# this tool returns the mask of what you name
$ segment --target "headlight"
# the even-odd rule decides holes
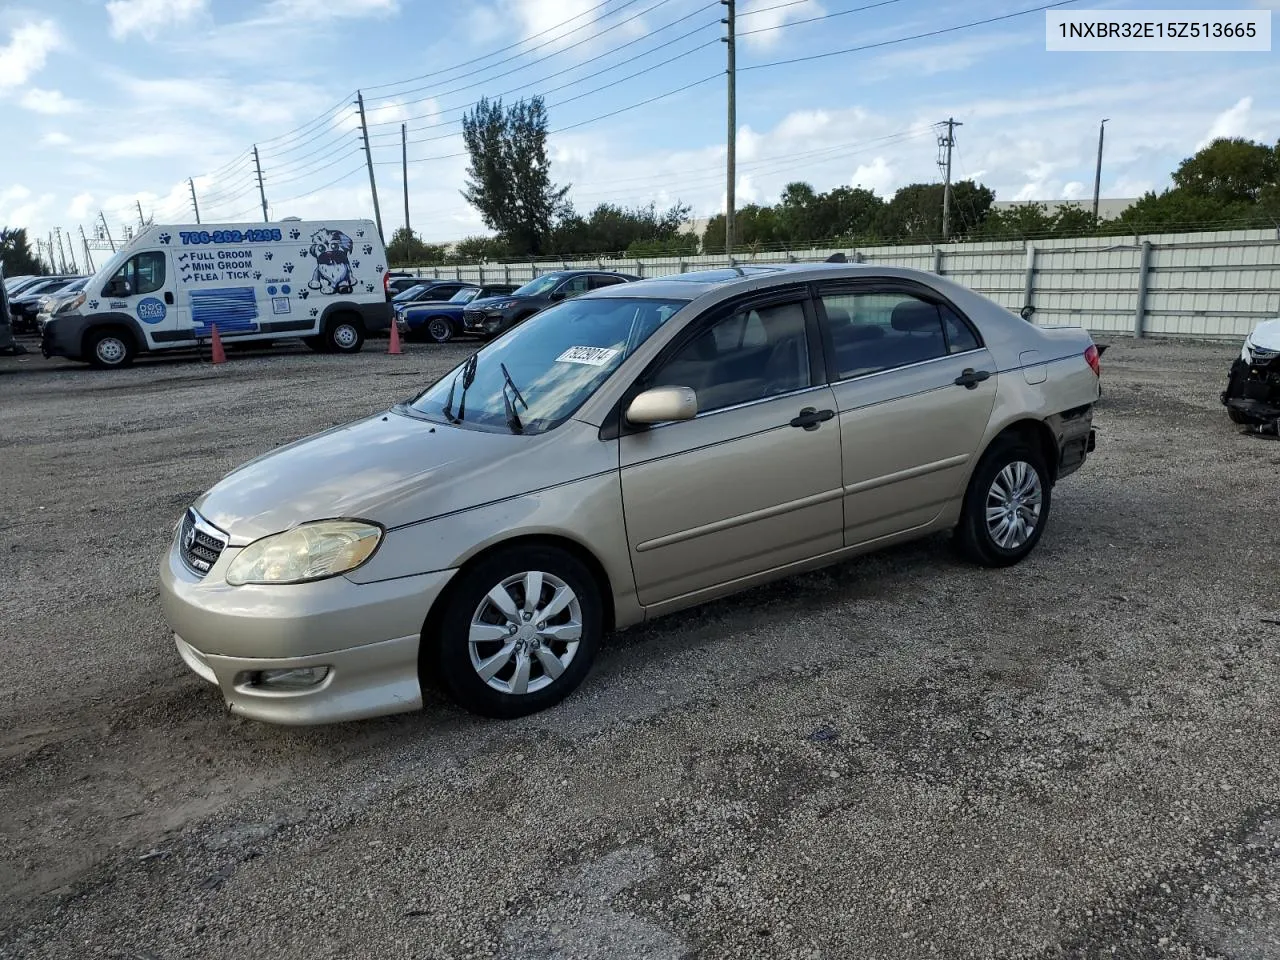
[[[352,570],[367,561],[378,546],[383,532],[381,527],[367,522],[342,520],[328,520],[303,524],[284,532],[259,539],[241,551],[231,562],[225,580],[232,585],[255,583],[295,583],[326,578]]]
[[[493,303],[488,305],[485,309],[490,310],[504,310],[514,305],[516,301],[510,300]]]
[[[86,299],[86,295],[82,293],[81,294],[57,307],[53,315],[57,315],[77,309],[85,303]]]
[[[1251,344],[1249,339],[1246,340],[1242,348],[1240,358],[1247,364],[1252,363],[1252,357]]]

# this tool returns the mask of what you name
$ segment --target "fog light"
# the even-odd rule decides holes
[[[300,689],[314,686],[323,681],[328,674],[330,668],[326,666],[312,666],[258,671],[251,675],[251,685],[276,689]]]

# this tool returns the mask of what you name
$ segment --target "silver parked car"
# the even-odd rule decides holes
[[[956,283],[908,269],[823,264],[700,272],[609,287],[550,307],[489,344],[410,402],[268,453],[230,473],[185,512],[160,571],[163,605],[184,662],[219,689],[234,713],[282,723],[333,722],[419,708],[429,683],[481,714],[511,718],[555,704],[581,683],[606,632],[892,543],[952,529],[965,554],[988,567],[1014,564],[1033,550],[1048,521],[1054,483],[1079,468],[1095,443],[1091,420],[1100,389],[1098,351],[1083,328],[1039,328]]]

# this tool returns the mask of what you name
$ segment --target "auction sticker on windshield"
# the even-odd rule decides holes
[[[596,366],[605,366],[620,352],[616,349],[590,346],[574,346],[569,348],[556,358],[557,362],[575,363]]]

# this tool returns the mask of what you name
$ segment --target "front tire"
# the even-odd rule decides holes
[[[1042,535],[1050,513],[1052,490],[1042,452],[1021,438],[997,442],[983,457],[975,470],[966,493],[961,519],[956,532],[958,544],[963,554],[975,563],[990,567],[1005,567],[1018,563],[1031,553]]]
[[[327,352],[346,354],[358,353],[362,348],[365,338],[363,325],[358,318],[345,314],[331,320],[326,329],[325,340]]]
[[[598,649],[603,630],[602,602],[596,581],[587,568],[572,555],[553,547],[515,547],[492,555],[460,575],[448,597],[435,642],[436,675],[451,698],[466,710],[488,717],[508,719],[531,714],[557,704],[577,688],[589,670]]]
[[[113,328],[94,330],[87,337],[85,343],[85,355],[92,366],[98,369],[119,369],[131,365],[136,355],[136,346],[132,336],[124,330]]]
[[[456,333],[454,325],[448,317],[439,316],[429,318],[425,325],[425,333],[430,341],[436,343],[446,343],[452,340]]]
[[[303,338],[302,341],[306,346],[315,352],[320,353],[324,353],[328,352],[327,342],[325,336],[309,336]]]

